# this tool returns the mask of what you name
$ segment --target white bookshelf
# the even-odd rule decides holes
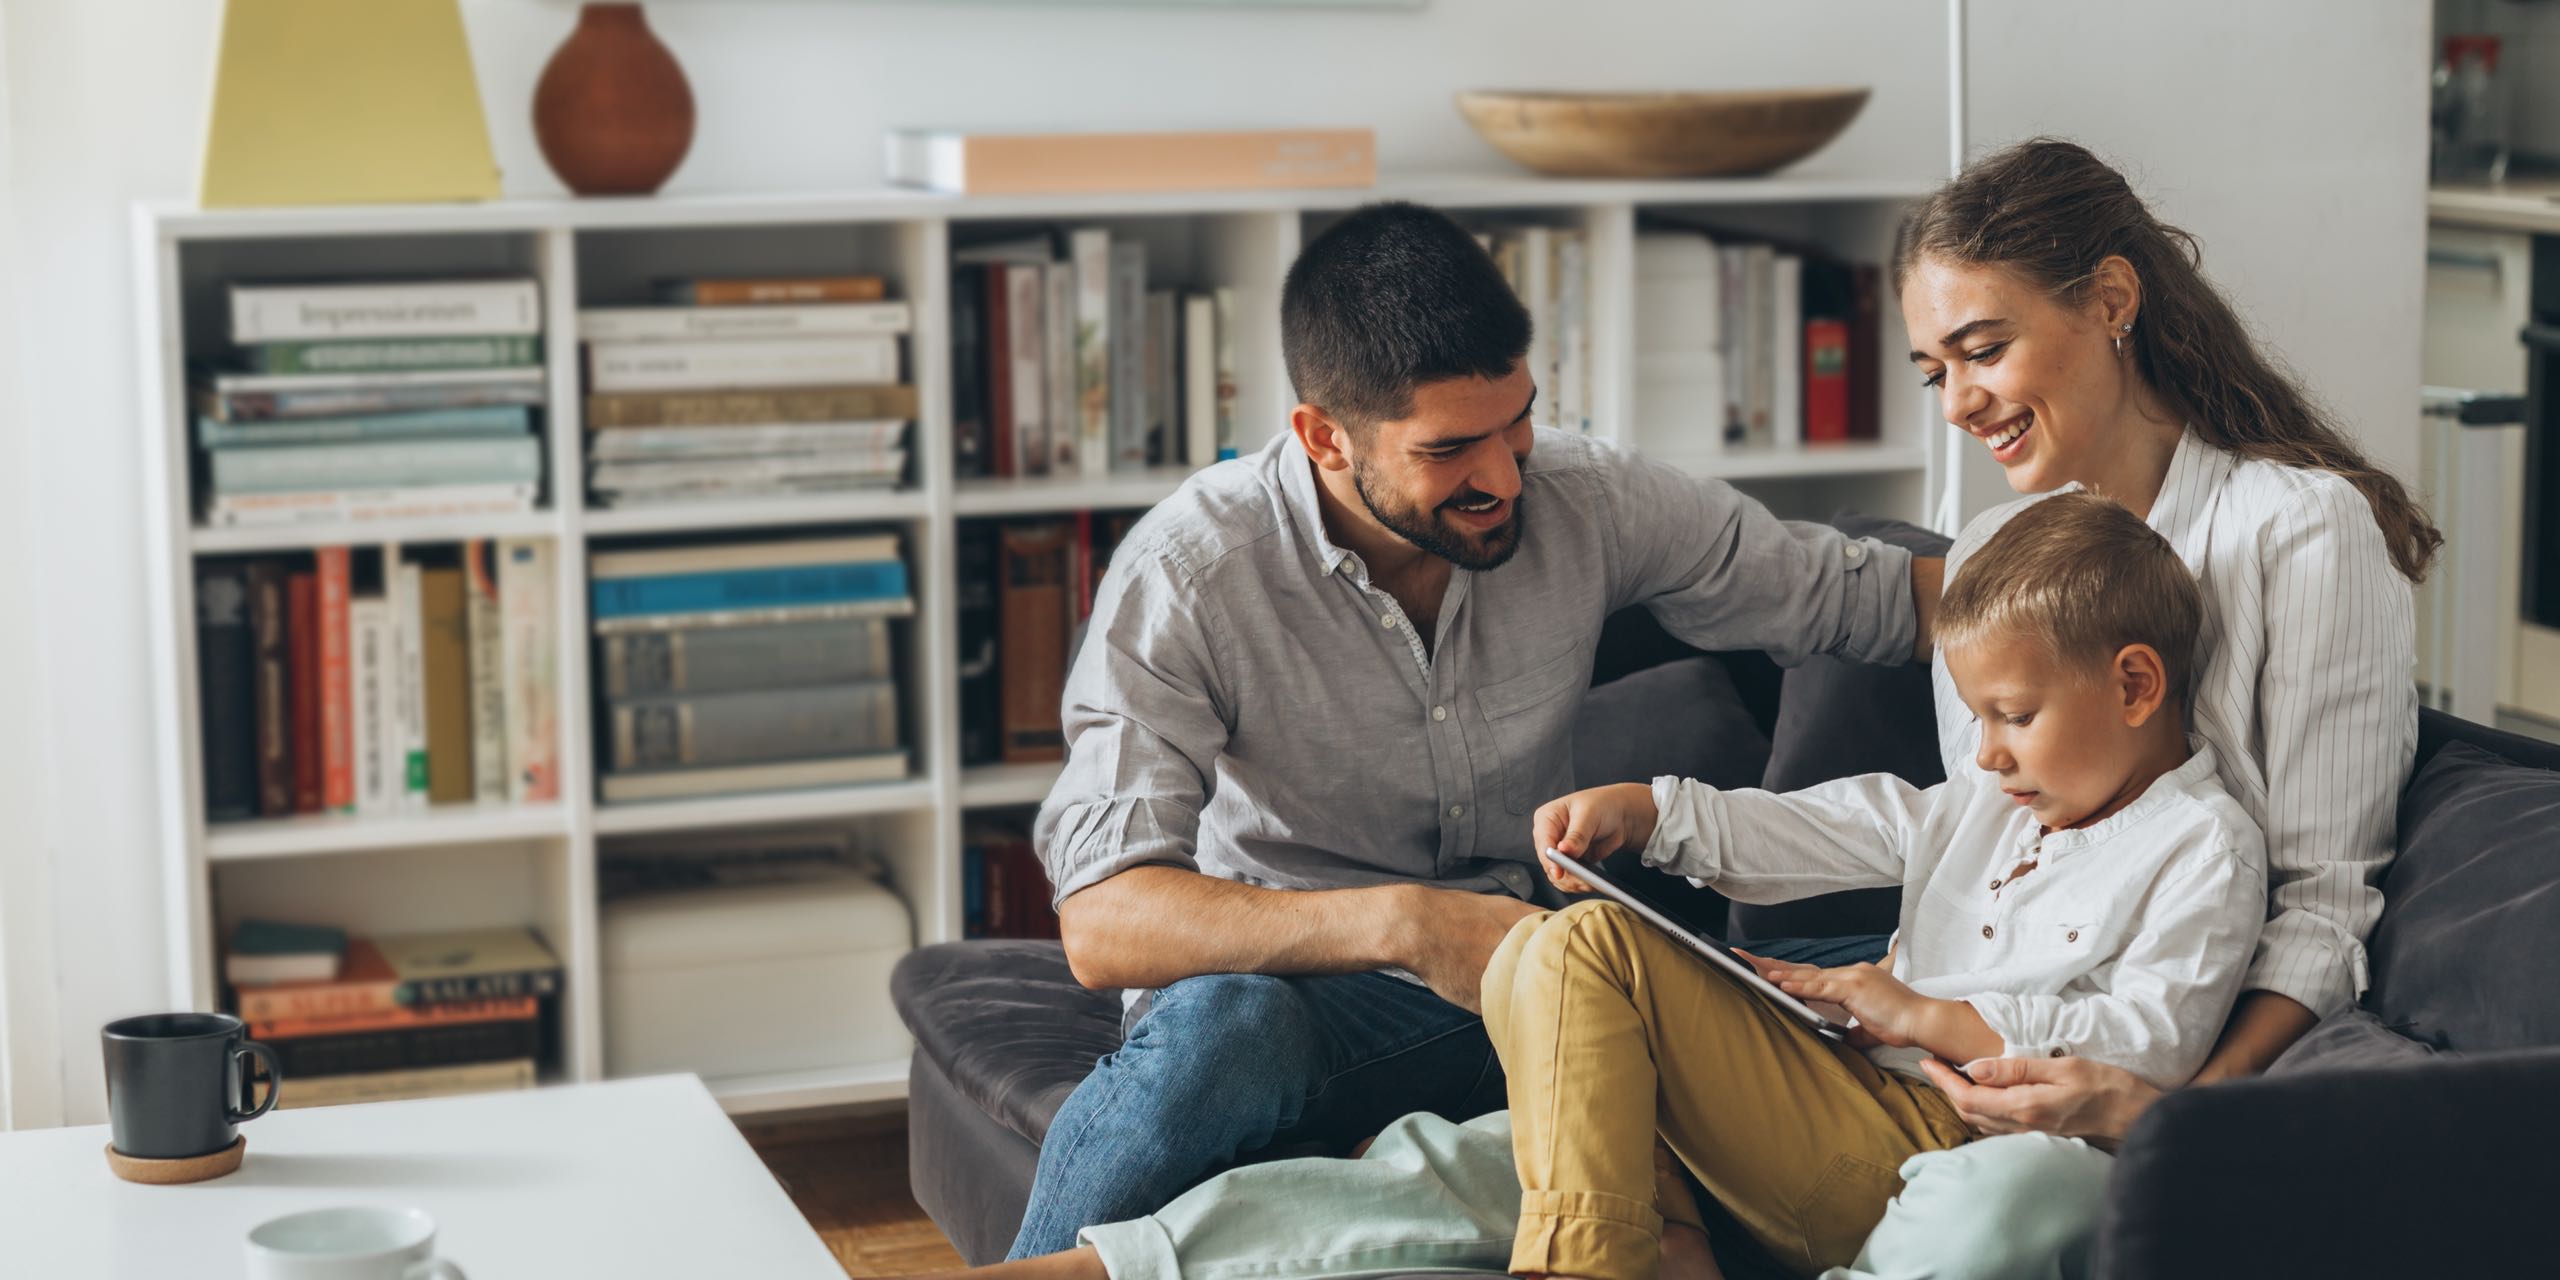
[[[1928,183],[1811,175],[1764,180],[1573,182],[1502,176],[1415,178],[1361,191],[968,199],[892,190],[792,195],[206,211],[154,204],[134,211],[156,738],[152,773],[162,789],[170,998],[181,1007],[215,1007],[221,930],[241,914],[295,912],[338,919],[357,931],[519,923],[538,928],[563,960],[561,1078],[604,1077],[597,873],[598,855],[619,840],[668,832],[832,824],[860,828],[910,909],[919,946],[961,936],[961,822],[970,810],[1037,804],[1057,777],[1057,765],[959,766],[955,527],[961,519],[1146,506],[1174,492],[1187,473],[1172,467],[1099,478],[955,479],[951,449],[949,245],[1034,225],[1099,225],[1149,244],[1151,276],[1239,292],[1239,447],[1248,453],[1284,427],[1291,402],[1276,332],[1280,284],[1301,243],[1351,206],[1392,197],[1433,203],[1478,226],[1530,221],[1584,228],[1591,242],[1595,430],[1618,440],[1634,411],[1634,240],[1639,217],[1660,217],[1814,242],[1855,261],[1884,261],[1895,214]],[[379,818],[324,816],[214,824],[205,821],[193,591],[198,558],[342,545],[391,547],[516,535],[557,542],[561,801],[539,806],[459,806]],[[194,522],[185,359],[220,346],[223,280],[438,273],[532,274],[545,289],[549,499],[524,516],[253,530],[198,528]],[[894,530],[905,544],[920,609],[902,629],[912,776],[880,785],[632,805],[601,804],[592,754],[586,567],[589,548],[627,538],[824,527]],[[896,491],[687,507],[593,510],[584,503],[576,312],[583,305],[626,300],[651,275],[876,271],[915,306],[908,365],[921,399],[910,442],[915,484]],[[1819,516],[1843,506],[1920,519],[1939,484],[1923,398],[1892,392],[1902,352],[1883,349],[1882,440],[1784,451],[1657,450],[1690,471],[1732,479],[1788,516]],[[732,1112],[790,1110],[903,1098],[904,1061],[709,1082]]]

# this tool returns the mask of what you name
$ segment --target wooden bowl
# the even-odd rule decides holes
[[[1861,87],[1727,92],[1658,93],[1467,92],[1456,95],[1457,108],[1485,139],[1518,163],[1548,176],[1653,178],[1758,175],[1789,165],[1828,144],[1860,113],[1872,91]]]

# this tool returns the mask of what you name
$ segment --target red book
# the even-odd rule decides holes
[[[419,1027],[534,1018],[540,1014],[540,998],[528,996],[500,999],[436,1003],[350,1013],[332,1017],[291,1018],[249,1023],[250,1037],[261,1041],[408,1029]]]
[[[1808,443],[1842,441],[1849,438],[1850,411],[1849,364],[1850,325],[1844,320],[1820,316],[1806,321],[1804,340],[1804,438]]]
[[[351,552],[348,547],[326,547],[316,550],[317,571],[319,688],[323,775],[323,807],[330,811],[351,812],[355,801],[352,684],[349,613],[352,578]]]
[[[321,726],[320,669],[317,573],[297,572],[288,576],[288,670],[291,744],[295,813],[320,812],[324,807],[324,742]]]
[[[981,312],[985,329],[979,349],[984,353],[986,393],[984,411],[989,430],[991,474],[1005,478],[1019,474],[1013,401],[1010,300],[1005,264],[988,264],[982,274],[984,302]]]

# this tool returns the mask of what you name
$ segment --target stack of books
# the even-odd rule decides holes
[[[198,445],[205,455],[203,520],[213,526],[260,526],[315,522],[513,513],[533,508],[543,476],[536,412],[545,401],[540,296],[532,279],[233,285],[228,290],[232,355],[200,373],[195,391]]]
[[[914,605],[897,534],[688,545],[596,553],[590,571],[598,673],[603,799],[609,803],[892,780],[908,775],[890,620],[913,615]]]
[[[286,1109],[534,1087],[540,1066],[553,1058],[550,1007],[559,985],[560,964],[534,931],[518,927],[349,939],[338,929],[251,920],[241,924],[226,955],[226,976],[236,1014],[248,1025],[249,1037],[275,1050],[284,1079],[278,1105]]]
[[[410,548],[387,563],[379,550],[324,547],[305,555],[200,559],[195,593],[207,817],[217,821],[317,813],[389,814],[447,803],[537,803],[558,799],[554,544],[545,538]]]
[[[1080,228],[960,249],[954,255],[952,290],[954,427],[957,470],[963,476],[1098,475],[1168,464],[1199,466],[1234,455],[1234,292],[1150,287],[1146,243],[1113,237],[1106,229]]]
[[[971,820],[963,837],[963,919],[965,938],[1060,939],[1060,921],[1051,902],[1051,881],[1034,850],[1028,823],[1018,818],[982,818]]]
[[[1532,318],[1532,341],[1525,358],[1538,390],[1531,417],[1534,424],[1589,434],[1594,419],[1591,344],[1593,317],[1588,237],[1581,229],[1524,225],[1495,227],[1477,235]]]
[[[588,379],[588,486],[599,506],[625,507],[895,487],[907,476],[906,437],[916,410],[913,388],[902,381],[905,336],[913,324],[909,304],[886,299],[886,281],[876,275],[774,279],[701,279],[661,282],[659,306],[589,308],[579,313]]]
[[[1061,706],[1065,676],[1090,616],[1097,586],[1113,552],[1140,518],[1140,512],[1080,512],[1067,519],[962,523],[958,534],[961,748],[962,764],[1051,762],[1065,759]]]
[[[1781,448],[1879,438],[1880,281],[1878,269],[1763,242],[1686,230],[1643,231],[1637,242],[1638,441],[1669,454],[1726,448]]]

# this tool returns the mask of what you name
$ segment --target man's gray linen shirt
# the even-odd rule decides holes
[[[1604,618],[1626,605],[1645,604],[1671,634],[1706,650],[1766,649],[1786,664],[1820,653],[1886,663],[1909,660],[1916,640],[1906,552],[1817,525],[1781,522],[1722,482],[1692,477],[1576,435],[1541,428],[1522,472],[1524,532],[1515,558],[1494,571],[1453,573],[1427,652],[1398,604],[1324,530],[1311,463],[1286,433],[1256,455],[1203,470],[1141,520],[1114,554],[1064,692],[1068,762],[1038,817],[1035,842],[1059,900],[1133,866],[1161,864],[1275,889],[1334,889],[1408,880],[1531,898],[1545,881],[1531,862],[1529,816],[1573,787],[1572,732]]]

